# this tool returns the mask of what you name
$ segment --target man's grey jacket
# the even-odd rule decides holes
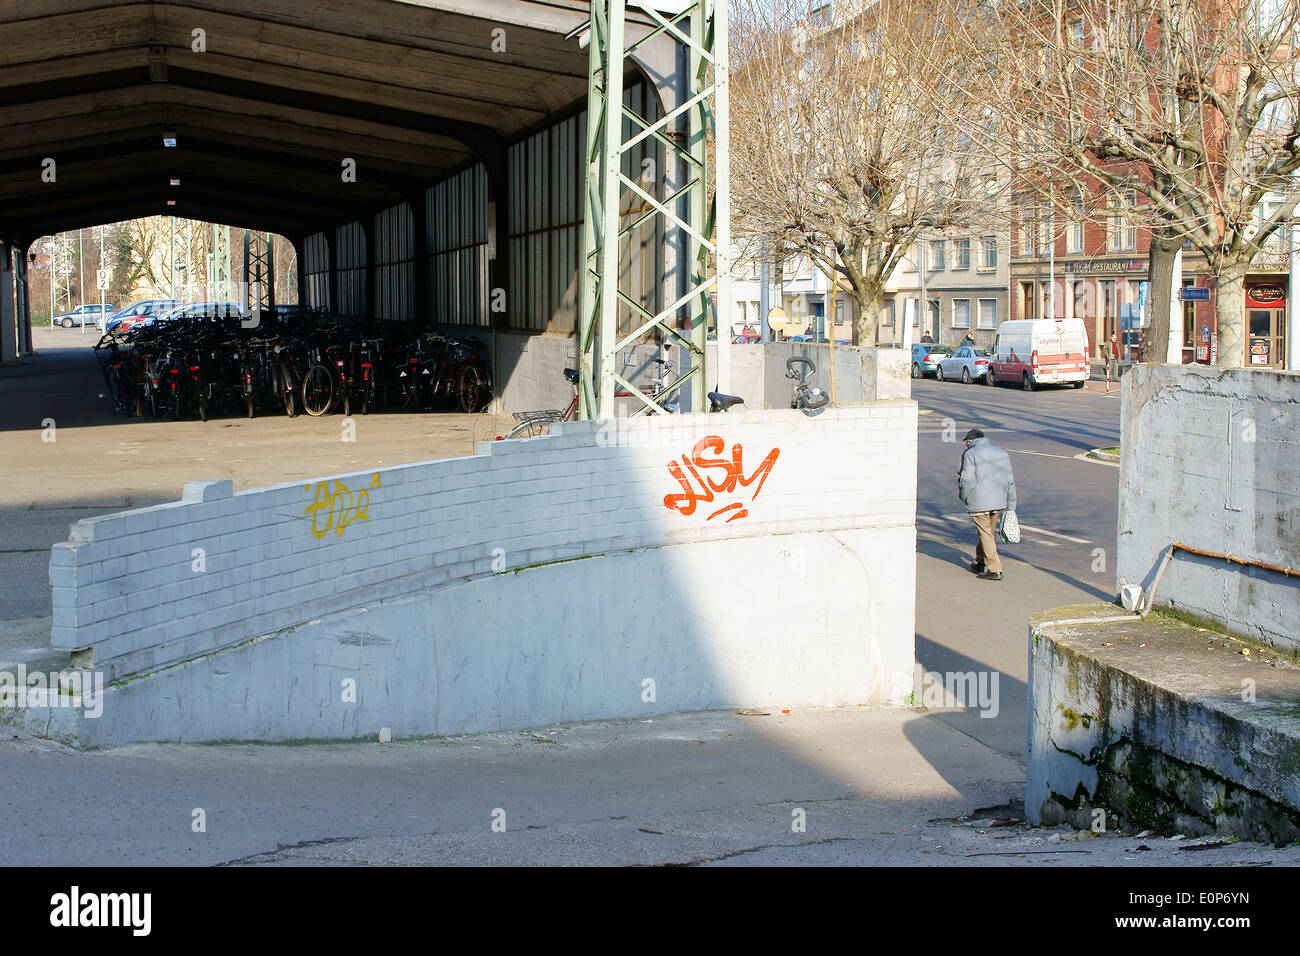
[[[968,512],[982,512],[1006,510],[1016,510],[1016,492],[1010,459],[1007,452],[990,443],[986,437],[975,438],[963,453],[958,478],[959,497]]]

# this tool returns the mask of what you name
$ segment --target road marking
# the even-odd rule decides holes
[[[1076,459],[1090,463],[1103,465],[1115,468],[1120,468],[1119,463],[1104,460],[1091,457],[1088,453],[1080,453],[1073,456]]]
[[[1063,539],[1074,543],[1087,545],[1092,543],[1091,541],[1027,525],[1021,523],[1021,529],[1030,531],[1037,534],[1043,534]]]
[[[1027,530],[1035,533],[1063,539],[1078,544],[1092,544],[1090,540],[1075,537],[1056,532],[1027,525],[1022,522],[1019,527],[1023,530]],[[965,514],[949,514],[942,517],[950,520],[967,519],[969,516]],[[1052,546],[1049,542],[1041,542]]]
[[[1046,457],[1070,460],[1079,457],[1076,455],[1062,455],[1024,450],[1019,449],[1005,448],[1004,450],[1011,453],[1024,454],[1042,457]]]

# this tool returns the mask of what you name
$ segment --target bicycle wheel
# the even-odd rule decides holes
[[[329,369],[319,364],[312,367],[304,377],[302,391],[303,406],[309,415],[317,417],[329,411],[333,397],[333,382]]]
[[[472,365],[464,368],[460,376],[456,394],[458,404],[462,412],[471,413],[479,411],[482,403],[483,384],[478,369]]]
[[[551,424],[555,423],[555,419],[547,418],[545,419],[533,419],[522,422],[510,431],[505,437],[508,439],[541,437],[549,434]]]
[[[298,413],[296,406],[292,377],[288,368],[282,366],[276,380],[284,402],[287,417],[296,417]]]
[[[112,402],[115,412],[119,412],[129,416],[129,412],[126,402],[122,378],[123,378],[117,369],[110,369],[107,382],[108,394]]]

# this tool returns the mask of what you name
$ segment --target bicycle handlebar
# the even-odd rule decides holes
[[[801,364],[808,366],[806,374],[811,375],[817,371],[817,366],[811,359],[799,356],[793,356],[786,359],[787,377],[794,378],[801,378],[805,373],[795,370],[794,365]]]

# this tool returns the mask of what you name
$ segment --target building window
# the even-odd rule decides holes
[[[1066,237],[1066,247],[1067,253],[1079,254],[1083,253],[1084,239],[1084,222],[1075,220],[1071,222],[1067,230]]]
[[[1136,307],[1141,301],[1142,297],[1141,292],[1142,283],[1137,280],[1129,280],[1127,293],[1128,297],[1128,303]]]
[[[885,324],[892,328],[895,324],[895,308],[896,310],[895,300],[891,298],[885,301]]]
[[[992,236],[988,236],[981,239],[981,271],[996,271],[998,266],[997,247],[996,237]]]
[[[1037,226],[1037,246],[1035,254],[1040,257],[1050,255],[1054,247],[1053,222],[1051,212],[1047,207],[1040,210]]]
[[[946,265],[945,261],[946,257],[946,245],[945,240],[933,240],[930,244],[930,261],[929,268],[933,271],[941,271],[945,269]]]
[[[963,298],[961,299],[954,299],[952,305],[952,324],[954,328],[964,328],[968,329],[970,326],[970,300]]]
[[[1125,190],[1109,196],[1108,237],[1108,246],[1111,251],[1133,251],[1136,247],[1136,235],[1137,231],[1136,220],[1132,212],[1136,205],[1136,198],[1134,190]]]
[[[969,269],[971,262],[970,239],[961,239],[956,242],[954,269]]]
[[[1025,207],[1022,211],[1022,216],[1020,224],[1018,244],[1020,256],[1035,256],[1035,225],[1038,213],[1034,207]]]
[[[1073,282],[1073,318],[1086,319],[1086,285],[1083,280]]]
[[[1082,195],[1076,192],[1070,197],[1070,210],[1071,220],[1066,230],[1066,253],[1082,254],[1084,250],[1084,205]]]
[[[978,328],[991,330],[997,327],[997,299],[980,299],[978,303]]]

